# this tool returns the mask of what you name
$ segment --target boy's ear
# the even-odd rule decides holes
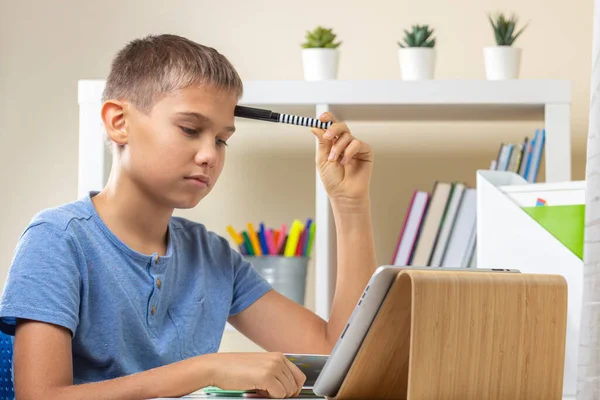
[[[111,141],[112,141],[119,145],[123,145],[127,144],[128,139],[125,114],[125,103],[117,100],[108,100],[103,105],[101,111],[101,115],[107,134]]]

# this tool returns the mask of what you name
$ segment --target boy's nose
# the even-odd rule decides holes
[[[195,162],[199,165],[206,165],[212,167],[216,164],[218,156],[217,146],[214,141],[202,141],[199,145],[196,152],[195,158]]]

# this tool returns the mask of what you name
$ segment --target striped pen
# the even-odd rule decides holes
[[[264,121],[296,125],[315,128],[326,129],[334,122],[331,121],[323,122],[315,118],[305,117],[274,112],[270,110],[240,106],[235,107],[234,115],[238,117],[260,120]]]

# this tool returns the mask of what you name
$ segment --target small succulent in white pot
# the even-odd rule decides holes
[[[305,41],[302,45],[302,53],[304,77],[307,81],[331,80],[336,79],[338,70],[339,56],[338,48],[342,42],[335,42],[337,36],[331,28],[326,28],[319,26],[312,31],[307,31]]]
[[[403,80],[424,80],[433,79],[436,58],[435,47],[436,39],[432,37],[434,30],[427,25],[413,25],[411,31],[404,30],[404,42],[398,42],[399,47],[398,52],[401,74]]]
[[[517,31],[518,18],[512,13],[508,18],[502,13],[497,13],[492,16],[488,16],[491,25],[493,29],[496,46],[484,47],[484,57],[486,76],[488,80],[498,80],[515,79],[519,77],[522,55],[522,49],[513,46],[515,41],[522,33],[526,27],[526,25]]]

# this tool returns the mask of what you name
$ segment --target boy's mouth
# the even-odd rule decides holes
[[[191,181],[194,183],[199,184],[203,186],[208,186],[210,183],[210,179],[208,176],[204,175],[194,175],[184,178]]]

